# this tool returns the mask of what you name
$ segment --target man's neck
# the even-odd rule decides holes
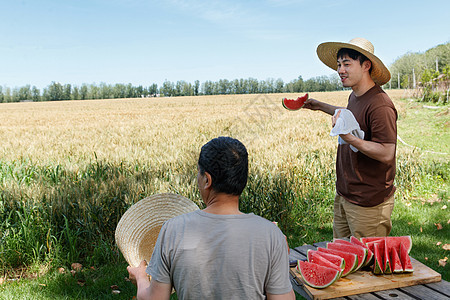
[[[228,215],[243,214],[239,210],[239,196],[234,195],[222,194],[215,194],[209,199],[205,201],[206,207],[203,211],[209,213],[223,215]]]
[[[363,95],[369,90],[373,87],[375,86],[375,84],[371,77],[367,78],[365,78],[361,80],[358,84],[352,87],[352,89],[354,93],[357,97],[359,97]]]

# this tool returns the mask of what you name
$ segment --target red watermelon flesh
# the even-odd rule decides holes
[[[305,94],[305,95],[296,99],[291,99],[283,98],[282,103],[284,108],[288,109],[289,110],[297,110],[301,108],[304,104],[307,99],[308,101],[308,93]]]
[[[407,250],[408,255],[412,247],[412,241],[410,236],[400,236],[396,237],[392,236],[390,236],[386,238],[386,244],[388,248],[389,249],[394,248],[398,251],[396,252],[400,252],[400,245],[404,245],[404,246]]]
[[[363,243],[357,238],[351,235],[350,242],[356,245],[358,245],[367,249],[368,250],[366,259],[363,265],[363,266],[367,266],[371,264],[373,259],[373,251],[371,250]]]
[[[400,260],[399,256],[396,249],[394,248],[392,248],[390,253],[391,261],[392,265],[391,266],[393,273],[402,273],[403,271],[403,267]]]
[[[380,250],[380,244],[378,243],[373,243],[374,260],[373,269],[373,273],[376,275],[383,274],[383,270],[382,266],[383,266],[382,258]]]
[[[345,244],[334,242],[330,242],[332,243],[327,243],[327,248],[330,249],[338,250],[353,253],[357,255],[358,261],[357,267],[353,270],[353,272],[358,270],[361,268],[365,261],[367,254],[367,249],[362,247],[351,244]]]
[[[297,266],[297,270],[305,281],[305,283],[312,287],[320,289],[321,288],[325,288],[329,286],[336,281],[339,277],[339,271],[335,269],[323,266],[313,263],[299,260]]]
[[[341,239],[334,239],[333,242],[347,245],[360,247],[366,249],[366,257],[361,267],[363,267],[369,264],[371,261],[373,257],[373,253],[369,248],[356,238],[352,236],[350,240],[350,241],[345,240]],[[353,237],[353,241],[352,239]]]
[[[345,266],[343,258],[336,256],[333,257],[337,258],[332,261],[327,258],[317,251],[310,249],[309,249],[307,253],[307,258],[309,262],[315,263],[324,266],[336,269],[340,272],[340,276],[341,275],[343,271]]]
[[[409,256],[407,248],[402,244],[401,243],[400,250],[400,260],[402,264],[403,270],[405,272],[413,272],[414,270]]]
[[[389,253],[389,249],[387,246],[387,240],[385,240],[384,254],[383,258],[384,266],[384,274],[392,274],[391,265],[390,257]]]
[[[384,256],[384,250],[385,244],[384,240],[380,240],[376,241],[368,242],[366,244],[370,251],[374,252],[374,245],[375,243],[379,244],[379,249],[381,254],[382,252]]]
[[[329,249],[320,247],[316,249],[320,252],[322,252],[339,256],[343,258],[345,262],[345,267],[340,277],[344,277],[351,273],[353,269],[357,266],[358,260],[357,255],[349,252],[339,251],[340,250]]]
[[[408,253],[409,253],[412,247],[412,240],[410,236],[391,236],[387,237],[365,237],[361,238],[361,241],[366,244],[369,242],[372,242],[380,240],[386,240],[388,245],[389,250],[392,247],[396,248],[397,252],[401,251],[400,250],[400,245],[403,244],[406,248]]]

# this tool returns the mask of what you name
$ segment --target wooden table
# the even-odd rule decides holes
[[[329,289],[338,282],[325,289],[321,290],[316,290],[304,285],[302,281],[298,277],[293,269],[291,269],[291,281],[294,290],[303,297],[307,299],[350,299],[354,300],[359,299],[371,300],[388,299],[438,299],[446,300],[450,299],[450,282],[442,280],[440,274],[413,259],[412,260],[417,266],[422,268],[427,272],[427,276],[423,278],[419,278],[416,283],[407,283],[409,286],[396,285],[401,287],[391,288],[378,288],[356,289],[348,293],[335,293],[339,288]],[[290,250],[290,261],[302,260],[306,260],[306,256],[308,249],[317,249],[317,247],[326,247],[326,242],[322,242],[311,245],[300,246]],[[413,276],[420,277],[420,270],[416,274],[410,275],[410,281]],[[377,280],[373,275],[366,271],[365,275],[370,275]],[[357,276],[358,271],[348,276]],[[399,276],[400,280],[402,275],[388,275],[391,276]]]

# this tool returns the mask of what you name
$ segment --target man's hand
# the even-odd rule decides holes
[[[145,270],[146,270],[147,262],[144,260],[143,260],[138,267],[134,267],[128,266],[127,269],[129,276],[130,281],[135,285],[137,285],[137,282],[144,279],[148,280],[148,276]]]

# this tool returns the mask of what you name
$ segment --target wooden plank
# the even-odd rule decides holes
[[[292,260],[305,260],[306,258],[307,257],[302,254],[298,252],[293,249],[291,249],[289,254],[289,258],[290,262]]]
[[[422,285],[415,285],[413,286],[403,287],[399,289],[404,292],[420,299],[424,299],[443,300],[447,300],[450,298],[449,297],[441,293],[427,287],[428,286]]]
[[[364,294],[354,295],[348,296],[344,298],[339,298],[337,299],[341,299],[362,300],[379,300],[380,298],[371,293],[366,293]],[[334,297],[333,300],[336,300]],[[401,299],[396,299],[399,300]]]
[[[403,293],[400,289],[389,289],[391,290],[387,290],[375,292],[373,294],[378,296],[382,299],[392,299],[411,300],[416,300],[417,298],[412,297],[407,294]]]
[[[315,247],[311,245],[304,245],[302,246],[301,246],[294,248],[294,250],[300,253],[306,257],[307,255],[308,248],[309,249],[316,250],[316,247]]]
[[[314,245],[317,249],[319,247],[326,248],[328,247],[326,246],[328,242],[324,241],[326,242],[318,242],[313,244],[313,247]]]
[[[434,290],[438,291],[443,294],[449,297],[450,299],[450,282],[444,281],[446,280],[441,280],[440,282],[424,284],[428,287]]]
[[[305,291],[314,299],[330,299],[336,297],[343,297],[345,296],[361,294],[403,287],[428,283],[437,282],[441,280],[441,275],[413,258],[410,259],[414,269],[413,273],[382,275],[375,275],[370,271],[358,271],[338,280],[330,286],[324,289],[317,289],[304,285]],[[303,281],[300,274],[299,275],[295,269],[292,270],[300,280]]]

